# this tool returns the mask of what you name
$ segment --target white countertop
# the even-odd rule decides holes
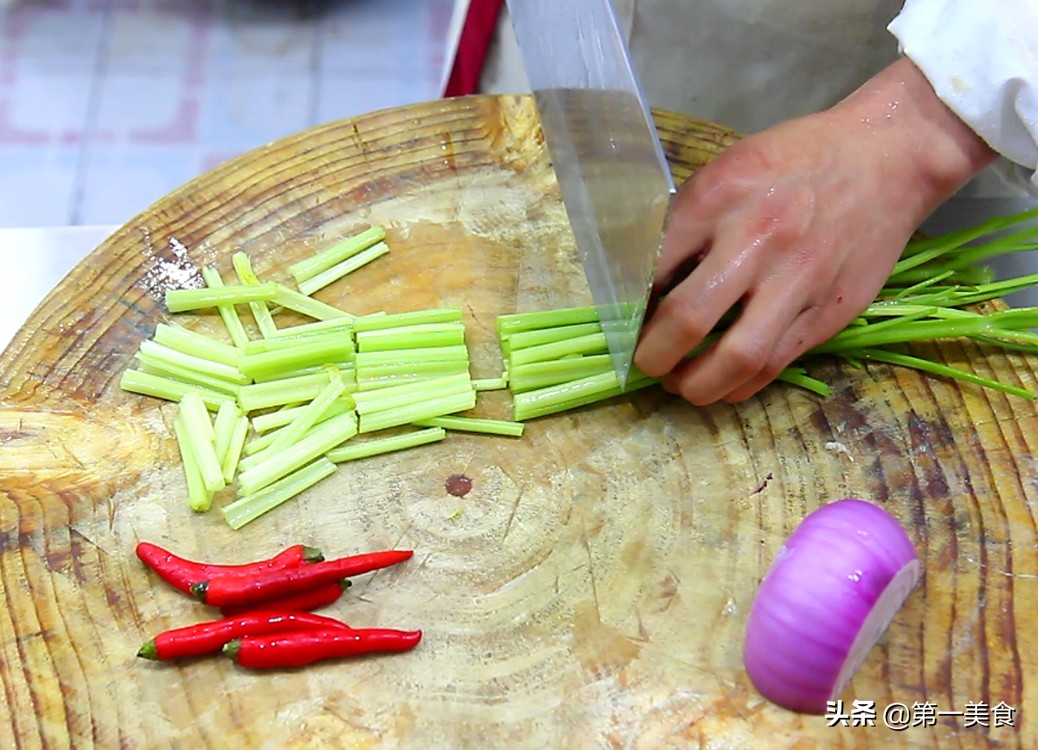
[[[24,228],[0,228],[0,254],[5,270],[0,276],[0,352],[5,348],[39,303],[64,277],[75,266],[117,228],[113,226],[73,226],[69,227]]]

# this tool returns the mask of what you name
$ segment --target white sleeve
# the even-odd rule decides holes
[[[926,76],[939,98],[994,150],[1017,165],[1017,172],[1031,193],[1038,194],[1038,0],[905,0],[902,10],[888,27],[899,43],[901,50]]]

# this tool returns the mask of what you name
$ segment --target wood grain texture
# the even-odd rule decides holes
[[[1038,561],[1036,525],[1038,414],[1033,403],[888,367],[818,370],[836,391],[825,400],[779,384],[743,405],[693,408],[655,389],[532,423],[521,440],[461,435],[409,453],[355,462],[293,502],[235,533],[218,517],[188,511],[166,404],[119,391],[117,378],[164,315],[160,296],[168,287],[197,282],[199,265],[214,264],[228,274],[233,251],[249,252],[261,277],[286,280],[285,266],[372,222],[387,226],[392,253],[316,296],[357,313],[463,304],[477,376],[495,375],[494,317],[501,313],[584,302],[585,285],[530,99],[479,97],[424,104],[331,123],[249,153],[191,182],[127,223],[71,273],[45,300],[0,359],[0,747],[469,748],[1038,748]],[[846,495],[882,504],[904,524],[923,558],[924,578],[850,686],[846,700],[933,702],[943,711],[962,711],[967,701],[1014,706],[1016,727],[964,728],[962,717],[941,716],[935,725],[894,732],[884,728],[828,728],[823,718],[794,715],[760,699],[740,664],[745,618],[758,582],[783,541],[810,510]],[[334,555],[386,547],[413,547],[412,562],[361,579],[330,612],[360,626],[422,627],[426,639],[412,654],[323,664],[302,670],[255,675],[218,658],[168,666],[135,659],[139,644],[164,628],[207,618],[203,607],[177,594],[144,570],[132,552],[138,539],[163,543],[186,556],[234,563],[304,541]],[[661,137],[679,182],[736,139],[724,127],[658,112]],[[952,341],[920,352],[1035,390],[1035,362]],[[445,492],[444,479],[457,472],[472,478],[473,490],[462,499]],[[507,415],[508,398],[497,394],[482,407],[491,417]],[[178,316],[199,330],[217,330],[212,316]]]

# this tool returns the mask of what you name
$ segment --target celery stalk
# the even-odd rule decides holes
[[[356,369],[357,384],[367,389],[407,382],[413,382],[455,374],[468,374],[468,360],[455,360],[453,361],[405,362],[365,365],[360,363]]]
[[[473,379],[472,385],[476,391],[484,391],[503,390],[509,388],[509,377],[506,372],[501,377]]]
[[[361,332],[406,326],[437,323],[462,322],[462,307],[443,307],[389,314],[383,312],[361,316],[353,320],[353,331]]]
[[[274,301],[284,308],[310,317],[323,322],[331,321],[352,320],[354,316],[350,313],[291,289],[281,284],[277,284],[277,293]]]
[[[601,323],[593,322],[516,332],[509,335],[507,340],[511,351],[561,341],[602,332]]]
[[[385,239],[386,235],[384,228],[377,226],[373,226],[368,229],[347,238],[324,250],[288,266],[288,272],[295,280],[299,284],[334,266]]]
[[[185,424],[182,414],[178,414],[173,423],[175,437],[180,454],[182,467],[186,481],[188,502],[190,508],[197,512],[205,512],[211,507],[213,496],[206,488],[191,443],[192,439]]]
[[[400,349],[392,351],[358,352],[356,356],[356,367],[372,366],[392,364],[412,364],[432,362],[469,362],[469,354],[467,348],[463,345],[455,345],[408,349]]]
[[[298,283],[299,291],[306,295],[311,295],[323,288],[382,256],[389,252],[389,246],[382,241],[305,280]]]
[[[280,328],[269,340],[276,340],[286,338],[299,338],[336,333],[347,336],[353,332],[353,316],[347,316]]]
[[[413,431],[387,437],[349,442],[328,452],[326,456],[329,460],[335,463],[350,461],[402,450],[443,440],[446,435],[446,431],[440,428],[432,428]]]
[[[341,380],[333,378],[321,391],[289,424],[272,434],[277,435],[267,449],[260,455],[266,457],[272,456],[286,449],[291,445],[298,441],[313,427],[320,422],[321,418],[344,391],[344,385]]]
[[[311,432],[279,454],[259,464],[241,472],[238,479],[241,492],[246,495],[254,494],[264,487],[319,457],[357,433],[357,419],[351,411],[331,418],[315,427]]]
[[[239,366],[242,372],[251,377],[256,378],[298,368],[321,365],[330,362],[348,361],[354,354],[354,345],[352,339],[347,337],[333,344],[323,341],[310,342],[305,340],[290,347],[271,351],[244,355]]]
[[[359,432],[364,433],[412,423],[416,421],[472,409],[476,402],[476,392],[470,388],[465,391],[449,394],[431,402],[412,403],[401,408],[362,414],[359,419]]]
[[[450,430],[489,434],[518,437],[523,434],[525,426],[522,422],[482,418],[455,416],[443,416],[413,422],[414,426],[425,427],[438,427]]]
[[[307,408],[307,404],[299,406],[283,408],[273,412],[257,415],[251,419],[252,428],[258,433],[267,433],[288,424],[300,413]],[[351,397],[336,399],[322,416],[322,420],[353,409],[354,405]]]
[[[439,392],[454,392],[471,388],[471,382],[464,372],[441,377],[383,388],[371,391],[359,390],[351,395],[359,413],[373,412],[396,407],[416,400],[431,399]]]
[[[517,394],[513,397],[514,421],[522,421],[574,408],[645,387],[658,382],[636,371],[631,371],[626,388],[621,389],[614,370],[605,372],[562,384]]]
[[[263,305],[264,301],[273,300],[276,295],[276,286],[273,282],[264,284],[227,286],[218,288],[172,289],[165,292],[165,305],[171,313],[228,305],[248,303]]]
[[[584,323],[599,322],[599,317],[595,306],[582,306],[577,307],[531,312],[507,314],[498,316],[496,323],[499,337],[516,333],[541,328],[550,328]]]
[[[186,393],[180,404],[180,412],[189,442],[189,446],[195,458],[206,489],[210,493],[214,493],[224,487],[223,475],[220,461],[217,456],[214,443],[215,433],[209,414],[200,396],[194,391]]]
[[[322,456],[255,493],[243,496],[222,508],[222,514],[230,527],[237,530],[313,486],[336,471],[335,464]]]
[[[185,368],[175,364],[159,361],[148,355],[138,351],[134,356],[140,364],[139,371],[167,378],[191,385],[196,385],[207,391],[219,392],[225,394],[224,398],[233,398],[241,387],[236,383],[207,375],[196,370]]]
[[[570,381],[613,369],[611,357],[607,353],[599,355],[585,355],[567,359],[533,362],[514,368],[509,375],[509,385],[514,394]]]
[[[202,358],[173,349],[154,340],[143,340],[139,346],[139,352],[143,355],[142,360],[158,366],[167,363],[182,368],[195,371],[213,378],[225,380],[240,385],[248,383],[249,379],[240,372],[237,366]]]
[[[221,466],[225,482],[229,485],[234,479],[246,440],[248,435],[249,423],[247,416],[241,415],[235,423]]]
[[[313,399],[328,382],[328,376],[326,372],[321,371],[316,373],[267,382],[247,385],[239,389],[238,399],[240,407],[247,412],[278,406],[307,402]]]
[[[222,404],[218,410],[213,424],[214,440],[214,448],[218,461],[222,463],[229,448],[233,433],[240,418],[241,414],[236,402],[228,400]]]
[[[357,348],[359,352],[389,351],[401,349],[410,349],[465,345],[465,332],[463,323],[431,323],[356,332]]]
[[[185,354],[190,355],[203,361],[216,362],[236,368],[241,356],[239,349],[235,346],[229,345],[179,325],[173,325],[165,323],[158,323],[152,340],[156,343]]]
[[[123,390],[166,400],[179,402],[187,392],[194,391],[200,395],[208,409],[215,411],[219,408],[220,404],[228,399],[228,394],[208,389],[202,388],[192,384],[138,370],[129,369],[123,372],[120,379],[120,386]]]
[[[608,347],[604,333],[594,333],[569,339],[532,346],[517,350],[513,348],[509,354],[509,370],[514,373],[518,366],[534,362],[549,360],[571,355],[585,355],[603,353],[608,351]]]
[[[235,252],[231,258],[232,266],[241,284],[259,286],[270,286],[275,293],[268,300],[273,301],[277,295],[277,284],[273,282],[261,283],[253,270],[249,257],[244,252]],[[267,337],[278,329],[267,306],[265,301],[250,301],[248,304],[262,336]]]
[[[217,309],[234,345],[241,348],[249,338],[236,309],[233,304],[218,304]],[[222,278],[216,269],[212,267],[203,267],[202,272],[203,277],[209,289],[217,289],[226,287]]]

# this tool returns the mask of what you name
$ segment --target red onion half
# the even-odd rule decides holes
[[[919,558],[908,535],[886,510],[862,500],[850,498],[834,502],[808,515],[780,550],[760,586],[749,614],[744,649],[744,664],[753,683],[763,696],[784,708],[807,713],[825,713],[828,702],[839,696],[916,584],[920,574]]]

